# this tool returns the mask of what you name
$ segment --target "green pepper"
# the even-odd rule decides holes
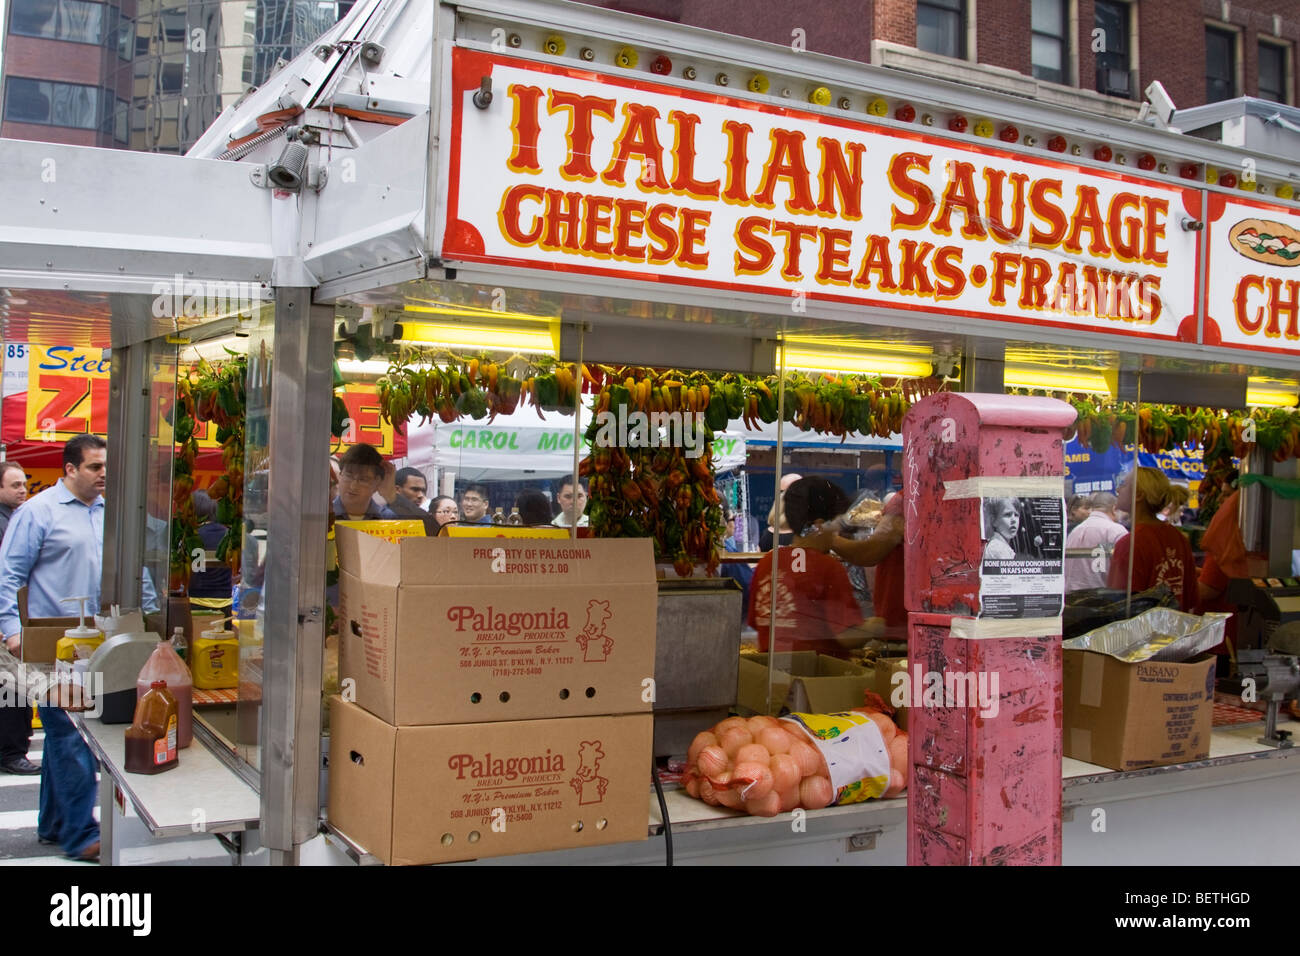
[[[725,430],[729,422],[728,407],[724,396],[720,395],[710,400],[705,413],[706,424],[714,431],[720,431]]]

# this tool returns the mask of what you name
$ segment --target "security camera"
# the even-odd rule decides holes
[[[274,187],[295,192],[301,191],[309,155],[308,147],[301,142],[293,141],[286,144],[279,158],[267,168],[267,175]]]
[[[1153,81],[1144,91],[1145,98],[1164,127],[1170,126],[1176,107],[1172,99],[1159,81]]]

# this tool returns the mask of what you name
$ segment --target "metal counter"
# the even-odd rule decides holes
[[[1118,865],[1293,864],[1300,856],[1300,747],[1279,750],[1256,743],[1263,723],[1218,728],[1212,733],[1210,756],[1205,760],[1122,773],[1068,758],[1063,761],[1063,859],[1066,865]],[[901,798],[808,812],[798,828],[790,813],[763,819],[709,806],[677,789],[665,791],[677,865],[906,865],[906,800]],[[484,859],[449,866],[556,865],[663,865],[665,858],[664,829],[654,791],[648,794],[648,841]],[[327,827],[326,838],[302,861],[325,864],[378,863],[344,835]],[[1300,722],[1280,722],[1282,728],[1300,732]]]
[[[112,860],[112,822],[116,788],[131,805],[150,834],[157,839],[235,833],[258,828],[260,813],[260,797],[251,787],[196,738],[191,746],[181,751],[178,767],[155,775],[127,773],[124,769],[124,734],[130,724],[104,724],[99,720],[70,712],[74,725],[100,763],[101,859]]]

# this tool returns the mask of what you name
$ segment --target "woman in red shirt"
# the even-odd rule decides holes
[[[748,624],[757,630],[760,650],[768,652],[773,596],[773,558],[779,562],[775,580],[776,602],[775,651],[812,651],[847,659],[849,649],[865,644],[866,633],[858,629],[863,621],[848,575],[840,561],[808,546],[803,533],[845,512],[850,504],[844,492],[824,478],[809,478],[798,479],[783,495],[783,508],[787,523],[794,533],[792,544],[764,555],[757,565],[751,585]]]
[[[1131,506],[1133,532],[1116,541],[1108,575],[1108,586],[1138,593],[1161,583],[1168,584],[1183,611],[1190,612],[1198,603],[1197,572],[1193,553],[1187,538],[1176,528],[1170,526],[1157,517],[1164,508],[1176,500],[1176,493],[1166,476],[1158,469],[1142,467],[1129,472],[1116,492],[1119,508]],[[1132,566],[1130,579],[1130,552]]]

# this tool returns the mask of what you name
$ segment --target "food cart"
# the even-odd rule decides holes
[[[214,791],[230,798],[192,819],[191,833],[216,833],[237,860],[288,863],[373,861],[368,848],[323,828],[322,681],[326,620],[327,453],[336,341],[368,326],[374,339],[447,344],[447,328],[419,337],[422,322],[487,330],[495,347],[513,333],[543,334],[557,363],[697,369],[777,378],[776,480],[781,474],[788,368],[866,374],[979,393],[1022,387],[1077,395],[1080,377],[1113,380],[1112,393],[1141,400],[1242,408],[1251,378],[1297,387],[1297,286],[1263,237],[1299,235],[1293,160],[969,86],[554,0],[365,0],[313,47],[224,114],[184,159],[8,141],[0,149],[7,338],[112,346],[104,602],[139,605],[142,566],[167,579],[167,556],[147,547],[150,487],[167,502],[173,443],[165,397],[176,381],[180,346],[225,341],[247,357],[243,503],[245,584],[260,594],[229,719],[197,735],[206,755],[172,772],[166,797],[136,786],[118,770],[111,729],[82,724],[105,766],[103,807],[120,791],[153,835],[177,835]],[[1064,862],[1281,862],[1300,848],[1289,806],[1300,764],[1289,750],[1255,745],[1253,732],[1216,731],[1206,760],[1125,773],[1065,760]],[[903,863],[906,840],[905,801],[875,801],[811,813],[806,828],[714,810],[671,790],[666,803],[679,858],[791,862]],[[647,842],[500,859],[513,863],[659,860],[665,820],[647,791]],[[1280,498],[1267,511],[1271,567],[1293,548],[1294,510]],[[1191,845],[1179,820],[1229,817],[1247,805],[1253,826],[1202,828]],[[1098,831],[1095,808],[1124,806],[1125,838]],[[1274,476],[1294,476],[1294,459],[1262,463]],[[578,417],[574,414],[573,471],[579,471]]]

